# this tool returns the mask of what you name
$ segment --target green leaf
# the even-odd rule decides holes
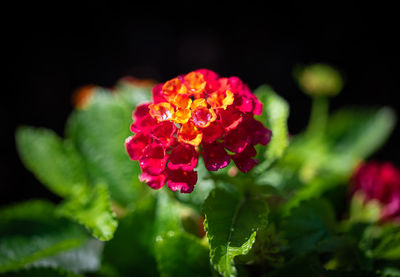
[[[130,160],[126,152],[124,143],[126,138],[132,134],[129,127],[132,120],[131,116],[133,107],[125,102],[121,101],[111,93],[105,92],[97,92],[93,97],[90,106],[83,110],[75,111],[68,121],[67,128],[67,137],[71,138],[78,150],[84,158],[85,166],[89,177],[90,183],[94,184],[101,183],[105,183],[110,191],[112,199],[125,206],[129,205],[138,196],[137,187],[141,188],[142,186],[139,181],[138,176],[140,170],[138,163]]]
[[[103,244],[102,242],[94,239],[89,239],[86,243],[79,247],[74,249],[62,252],[53,256],[47,257],[36,261],[29,265],[29,267],[43,267],[60,268],[77,274],[85,272],[93,272],[97,271],[100,267]]]
[[[233,191],[229,191],[225,189],[217,188],[211,192],[204,204],[203,209],[206,219],[204,224],[210,246],[210,260],[216,270],[221,274],[225,276],[235,276],[237,273],[234,263],[234,257],[240,255],[244,255],[249,252],[255,240],[257,230],[266,226],[268,219],[268,207],[264,198],[259,198],[248,196],[244,197]]]
[[[7,207],[0,210],[0,272],[14,271],[22,268],[34,262],[57,254],[63,251],[71,250],[84,244],[89,238],[86,232],[79,226],[65,219],[59,218],[54,214],[55,206],[48,202],[35,200]]]
[[[113,236],[118,224],[114,214],[111,209],[109,195],[106,185],[99,184],[89,191],[82,191],[78,193],[72,198],[64,202],[58,209],[59,214],[67,217],[83,225],[97,238],[104,241],[112,239]]]
[[[159,276],[157,270],[157,266],[154,253],[154,232],[155,210],[155,200],[152,196],[142,199],[136,210],[120,220],[118,228],[113,239],[105,243],[103,255],[103,265],[110,268],[120,276]]]
[[[63,141],[53,132],[49,130],[41,128],[25,127],[19,127],[16,133],[16,142],[18,150],[22,160],[27,168],[34,173],[37,178],[53,192],[60,196],[65,197],[70,195],[79,187],[87,184],[86,176],[83,170],[81,159],[72,146],[68,141]]]
[[[271,142],[268,144],[264,153],[264,160],[257,168],[257,172],[263,172],[275,161],[283,155],[289,143],[288,134],[287,122],[289,114],[289,107],[288,103],[268,86],[265,85],[258,88],[255,92],[256,95],[263,104],[263,113],[259,118],[265,126],[267,126],[272,132]]]
[[[137,85],[129,81],[129,79],[124,78],[119,81],[114,88],[115,93],[119,99],[125,102],[133,108],[142,103],[151,101],[151,96],[152,96],[151,92],[152,86],[141,85]]]
[[[395,260],[399,261],[400,259],[400,227],[395,225],[390,227],[385,228],[383,234],[381,235],[382,239],[375,249],[372,252],[372,256],[375,258],[380,259]]]
[[[208,248],[202,244],[199,239],[187,233],[170,231],[167,234],[157,237],[156,246],[156,254],[159,272],[161,276],[207,276],[211,276],[209,261]]]
[[[288,217],[282,222],[282,230],[284,231],[289,242],[291,252],[295,254],[303,254],[314,249],[317,245],[333,235],[335,228],[335,217],[333,209],[329,202],[322,198],[318,199],[313,199],[302,202],[296,207],[292,209]]]
[[[394,111],[390,108],[384,107],[379,109],[351,108],[341,109],[331,116],[328,122],[327,131],[327,136],[330,141],[330,151],[338,160],[331,161],[331,163],[337,162],[337,167],[347,159],[364,159],[376,151],[387,139],[395,126],[396,118]]]

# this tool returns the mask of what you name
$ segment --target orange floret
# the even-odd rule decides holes
[[[191,116],[191,111],[188,109],[178,109],[174,114],[173,118],[171,119],[176,123],[183,124],[188,122]]]
[[[226,90],[226,92],[216,91],[210,94],[208,98],[207,99],[208,105],[209,103],[211,107],[215,109],[219,108],[223,108],[224,110],[230,105],[234,102],[234,95],[230,90]]]
[[[198,146],[201,143],[202,139],[202,133],[193,123],[189,122],[187,123],[182,125],[182,126],[177,135],[178,141],[189,144],[194,146]]]
[[[187,94],[187,89],[183,83],[177,78],[175,78],[171,80],[166,82],[163,86],[162,89],[163,94],[168,101],[170,101],[174,99],[177,93],[178,94]]]
[[[177,107],[181,109],[188,109],[192,103],[192,101],[188,95],[181,94],[177,94],[172,101],[173,104]]]
[[[195,98],[198,98],[202,96],[206,85],[206,82],[203,75],[200,73],[196,72],[192,72],[187,74],[184,78],[184,82],[190,93],[190,94],[195,96]]]
[[[154,118],[159,122],[167,120],[171,120],[174,116],[174,109],[170,103],[164,102],[163,102],[156,104],[152,104],[148,106],[150,115]]]

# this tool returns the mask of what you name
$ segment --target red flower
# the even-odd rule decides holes
[[[238,77],[220,78],[215,72],[205,69],[200,69],[172,79],[153,88],[153,102],[139,105],[133,115],[134,122],[131,126],[131,131],[137,135],[126,139],[126,149],[131,159],[139,161],[142,172],[140,179],[154,189],[160,188],[166,183],[171,190],[187,193],[192,191],[197,181],[197,173],[193,170],[196,167],[200,148],[204,159],[206,168],[211,171],[216,171],[229,165],[232,158],[239,170],[246,172],[252,169],[257,163],[254,146],[258,144],[266,145],[269,141],[271,136],[271,131],[263,126],[261,122],[255,120],[254,116],[262,113],[262,105],[246,85]],[[236,154],[229,155],[226,150]]]
[[[194,147],[191,145],[181,143],[175,147],[171,152],[169,159],[168,168],[173,169],[181,169],[186,171],[190,171],[194,169],[197,164],[198,154]]]
[[[352,178],[351,183],[352,183],[351,192],[353,194],[358,191],[362,192],[366,198],[366,201],[374,199],[381,203],[383,207],[381,217],[382,220],[395,220],[400,221],[400,171],[388,162],[383,163],[371,162],[366,164],[362,164],[356,171]]]
[[[203,147],[203,157],[207,170],[212,171],[216,171],[219,169],[226,167],[230,162],[230,158],[226,151],[225,150],[223,144],[220,144],[215,142],[211,144],[204,144]]]
[[[188,193],[192,192],[197,181],[198,175],[197,177],[197,172],[194,171],[176,170],[167,169],[166,173],[168,178],[167,179],[167,186],[173,191],[178,191],[178,190],[183,193]]]

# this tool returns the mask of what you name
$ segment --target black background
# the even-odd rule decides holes
[[[52,129],[62,136],[66,119],[72,109],[70,98],[74,89],[88,83],[111,87],[120,77],[131,75],[141,78],[150,78],[162,82],[179,74],[203,67],[211,69],[223,76],[237,75],[253,89],[264,83],[268,83],[291,104],[291,113],[289,124],[290,131],[295,134],[303,129],[309,116],[310,99],[299,91],[292,77],[292,69],[297,64],[325,62],[337,67],[345,75],[346,83],[341,94],[332,101],[331,110],[346,105],[392,106],[399,115],[399,44],[397,40],[399,33],[399,26],[394,9],[387,7],[350,7],[337,2],[306,6],[300,1],[280,7],[273,7],[269,4],[228,4],[219,7],[201,2],[193,2],[195,6],[171,4],[161,7],[155,2],[148,5],[90,4],[75,6],[28,6],[18,2],[9,12],[5,9],[3,20],[2,44],[6,48],[3,52],[3,67],[6,71],[2,93],[1,193],[1,204],[37,197],[57,199],[26,170],[20,161],[15,150],[14,133],[17,125],[41,126]],[[400,166],[399,153],[400,130],[398,126],[385,146],[371,158],[381,160],[390,160]]]

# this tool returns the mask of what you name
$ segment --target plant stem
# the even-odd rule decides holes
[[[310,118],[306,132],[308,136],[317,137],[321,138],[324,134],[327,121],[329,112],[329,102],[327,98],[323,96],[318,96],[320,97],[314,97],[313,99],[311,113]]]

